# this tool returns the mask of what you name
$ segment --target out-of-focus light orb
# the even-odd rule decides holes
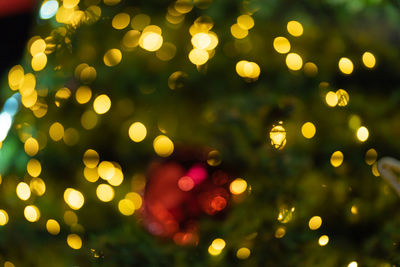
[[[318,73],[318,68],[316,64],[312,62],[308,62],[306,63],[305,63],[303,68],[304,72],[307,76],[313,77],[317,75]]]
[[[377,177],[381,176],[380,175],[377,165],[376,161],[372,166],[371,170],[373,175]]]
[[[121,62],[122,58],[122,54],[120,50],[115,48],[107,51],[104,55],[103,60],[105,65],[109,67],[112,67],[117,65]]]
[[[355,261],[353,261],[349,263],[348,266],[349,267],[358,267],[358,263]]]
[[[239,249],[238,249],[236,253],[236,257],[239,259],[243,259],[241,260],[247,259],[250,255],[251,254],[250,249],[246,248],[247,247],[243,247]]]
[[[54,0],[51,0],[44,2],[41,7],[39,13],[39,15],[41,19],[49,19],[56,15],[57,12],[59,7],[58,1]]]
[[[303,33],[303,27],[301,23],[297,21],[289,21],[287,24],[287,31],[293,36],[298,37],[302,35]]]
[[[233,24],[230,29],[232,36],[236,38],[237,39],[241,39],[245,38],[248,34],[248,30],[241,27],[237,24]]]
[[[289,208],[284,206],[280,208],[278,215],[277,220],[282,223],[287,223],[291,221],[293,217],[293,214],[295,210],[295,207]]]
[[[356,214],[358,214],[358,207],[355,205],[352,206],[350,212],[351,210],[351,213],[355,215]]]
[[[160,33],[156,32],[148,31],[150,32],[143,32],[141,38],[140,36],[139,44],[142,48],[146,50],[151,52],[156,51],[160,49],[163,43],[163,38]]]
[[[349,58],[343,57],[339,60],[338,65],[338,66],[341,72],[347,75],[351,74],[352,73],[354,68],[353,63]]]
[[[213,166],[219,166],[217,165],[221,164],[221,156],[219,151],[217,150],[213,150],[208,153],[207,161],[208,165]]]
[[[254,24],[254,19],[249,15],[243,14],[245,15],[240,15],[237,19],[237,23],[240,27],[244,29],[249,30],[254,27],[255,23]]]
[[[80,86],[77,90],[75,94],[76,101],[80,104],[85,104],[90,101],[91,97],[92,97],[92,93],[91,89],[87,86]]]
[[[314,124],[310,122],[305,122],[307,123],[304,123],[301,129],[302,134],[305,138],[310,139],[314,137],[316,133],[316,128]]]
[[[146,26],[150,24],[151,20],[150,16],[149,16],[145,14],[139,14],[135,16],[132,19],[131,23],[131,27],[136,30],[143,30]]]
[[[116,167],[117,168],[114,168],[115,173],[114,174],[111,179],[107,180],[112,186],[117,186],[121,185],[124,179],[124,177],[123,173],[121,169]]]
[[[215,249],[211,244],[208,249],[208,253],[213,256],[219,256],[217,255],[221,254],[222,250],[219,250]]]
[[[31,61],[31,65],[33,70],[36,71],[40,71],[44,69],[47,64],[47,58],[46,54],[42,53],[41,53],[34,55]]]
[[[41,163],[36,159],[30,159],[27,164],[27,170],[28,174],[32,176],[33,177],[38,177],[40,174],[42,170]]]
[[[49,129],[49,135],[51,139],[55,141],[59,141],[63,138],[64,134],[64,128],[62,124],[58,122],[56,122],[52,124]]]
[[[17,196],[22,200],[28,200],[31,195],[31,191],[29,185],[23,182],[21,182],[17,185],[16,190]]]
[[[254,62],[250,62],[245,60],[240,60],[236,65],[236,71],[240,77],[251,79],[249,80],[253,81],[257,79],[258,79],[261,70],[258,64]]]
[[[283,149],[286,144],[286,132],[285,128],[281,125],[274,125],[270,132],[270,135],[271,143],[275,149]]]
[[[3,226],[7,224],[9,220],[9,218],[8,214],[5,210],[1,209],[0,210],[0,226]]]
[[[370,52],[365,52],[362,56],[362,61],[364,65],[368,68],[374,68],[376,64],[376,59],[374,55]]]
[[[225,248],[226,244],[226,243],[223,239],[219,238],[213,240],[211,246],[216,250],[221,250]]]
[[[11,90],[18,90],[20,86],[21,83],[22,85],[24,78],[24,70],[22,66],[20,65],[16,65],[11,68],[8,74],[8,83]]]
[[[163,135],[159,135],[154,139],[153,144],[154,149],[157,154],[158,155],[162,157],[167,157],[171,155],[173,153],[174,149],[174,145],[173,143],[167,136]]]
[[[111,101],[109,97],[105,94],[104,94],[97,96],[94,101],[93,104],[94,111],[98,114],[104,114],[108,112],[111,107]]]
[[[91,168],[85,167],[83,172],[84,174],[85,179],[90,182],[94,183],[95,182],[99,179],[99,176],[98,171],[96,167],[95,168]]]
[[[73,8],[79,4],[80,0],[64,0],[63,2],[63,6],[68,9],[69,9]]]
[[[84,202],[84,198],[83,194],[79,191],[72,188],[67,188],[64,193],[64,199],[68,206],[73,209],[76,210],[80,209],[83,206]]]
[[[134,122],[129,128],[129,129],[128,133],[131,140],[135,142],[140,142],[144,140],[147,134],[147,130],[145,126],[145,125],[140,122]]]
[[[111,6],[115,5],[121,2],[121,0],[103,0],[104,2],[104,4]]]
[[[124,198],[131,200],[133,203],[135,207],[135,209],[137,209],[141,208],[143,202],[142,198],[138,193],[134,192],[130,192],[124,196],[126,197]]]
[[[369,131],[368,130],[365,126],[361,126],[357,131],[357,134],[356,134],[359,141],[364,142],[368,139],[369,135]]]
[[[106,184],[99,184],[96,190],[96,194],[100,201],[101,200],[103,202],[110,202],[114,197],[114,190],[110,185]]]
[[[73,249],[77,250],[81,248],[82,246],[82,239],[76,234],[69,234],[67,237],[67,242],[68,246],[69,246]]]
[[[60,230],[60,226],[58,222],[57,221],[53,219],[48,219],[50,220],[47,220],[46,224],[46,228],[49,233],[53,235],[55,235],[59,234]]]
[[[188,176],[182,176],[178,181],[178,187],[183,191],[189,191],[194,188],[194,182],[192,178]]]
[[[354,130],[354,131],[360,127],[361,125],[361,119],[358,115],[354,114],[353,114],[351,115],[350,115],[348,123],[350,129]]]
[[[344,157],[343,153],[341,151],[337,151],[335,152],[331,155],[330,162],[333,167],[338,167],[343,163]]]
[[[118,208],[122,215],[129,216],[133,214],[135,210],[135,206],[133,202],[129,199],[121,199],[118,204]]]
[[[206,49],[211,43],[211,39],[209,35],[209,34],[202,32],[198,33],[197,33],[192,37],[191,41],[194,47],[200,49]]]
[[[285,54],[289,52],[291,48],[291,46],[289,41],[287,38],[280,36],[278,37],[276,37],[273,42],[273,46],[276,51],[281,54]]]
[[[96,151],[92,149],[87,149],[89,150],[86,150],[83,156],[83,162],[86,167],[91,168],[95,168],[99,162],[99,155]]]
[[[378,155],[376,150],[372,148],[368,150],[365,155],[365,160],[366,164],[371,165],[372,165],[376,162]]]
[[[38,208],[36,206],[32,205],[29,205],[25,207],[24,211],[24,215],[26,219],[30,222],[35,222],[39,220],[40,216],[40,212]]]
[[[31,180],[29,185],[32,192],[38,196],[42,196],[45,192],[46,190],[46,186],[44,181],[40,178],[39,178],[36,177]]]
[[[102,161],[99,165],[97,169],[100,177],[105,180],[109,180],[112,179],[115,174],[115,167],[111,162],[107,161]]]
[[[344,89],[340,89],[336,91],[337,98],[338,100],[338,106],[344,107],[345,105],[346,107],[349,101],[349,97],[350,98],[348,93]]]
[[[320,228],[322,224],[322,220],[320,216],[314,216],[311,218],[310,219],[308,224],[310,229],[312,230],[316,230]]]
[[[112,22],[112,26],[114,29],[121,30],[125,28],[129,25],[130,21],[130,15],[122,12],[114,16]]]
[[[29,137],[25,142],[24,145],[24,149],[27,155],[33,157],[31,156],[35,156],[38,153],[39,149],[39,145],[38,141],[34,138],[33,137]]]
[[[190,61],[194,64],[197,65],[201,65],[205,64],[208,60],[209,59],[209,55],[208,52],[202,49],[195,48],[191,50],[188,56]]]
[[[231,182],[230,187],[230,192],[235,195],[237,195],[241,194],[246,191],[247,187],[247,183],[244,179],[240,178],[236,178],[235,180]]]
[[[327,235],[323,235],[319,238],[318,243],[320,246],[324,246],[328,244],[329,240],[329,237]]]
[[[287,67],[291,70],[296,71],[301,69],[303,65],[303,61],[301,57],[301,56],[296,53],[289,53],[286,58],[286,63]]]
[[[279,239],[280,238],[284,237],[286,233],[286,228],[282,226],[281,226],[277,228],[275,232],[275,237]]]
[[[332,91],[330,91],[326,94],[325,99],[325,100],[328,106],[333,107],[335,107],[338,103],[338,97],[336,93]]]
[[[0,113],[0,142],[4,141],[12,124],[12,119],[11,115],[5,112],[1,112],[3,113]]]

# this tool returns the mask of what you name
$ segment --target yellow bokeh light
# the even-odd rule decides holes
[[[236,253],[236,257],[239,259],[243,259],[241,260],[247,259],[250,255],[251,254],[250,249],[246,248],[247,247],[243,247],[239,249],[238,249]]]
[[[68,210],[64,212],[64,216],[63,217],[64,221],[67,225],[71,226],[78,223],[78,218],[75,212]]]
[[[143,201],[141,196],[137,193],[135,192],[131,192],[127,194],[126,194],[125,198],[131,200],[133,202],[135,209],[137,209],[141,208],[142,204]]]
[[[224,249],[225,245],[226,247],[226,242],[222,239],[220,238],[218,238],[213,240],[211,246],[216,250],[220,250]]]
[[[368,139],[369,135],[369,131],[368,130],[365,126],[361,126],[357,131],[357,134],[356,135],[359,141],[364,142]]]
[[[244,193],[247,188],[247,183],[244,179],[240,178],[236,178],[235,180],[231,182],[230,187],[230,192],[235,195],[238,195]]]
[[[176,51],[177,50],[176,46],[172,43],[166,42],[167,43],[163,43],[162,47],[156,52],[157,59],[158,58],[163,61],[168,61],[175,57]]]
[[[116,15],[115,15],[112,21],[112,27],[118,30],[121,30],[125,28],[129,25],[130,21],[130,18],[129,14],[125,13],[120,13]]]
[[[124,176],[122,170],[119,168],[114,168],[114,174],[111,179],[107,180],[112,186],[117,186],[121,185],[124,179]]]
[[[58,141],[62,139],[64,135],[64,128],[62,124],[58,122],[55,122],[50,126],[49,131],[50,138],[55,141]]]
[[[98,114],[104,114],[108,112],[111,107],[111,101],[109,97],[105,94],[104,94],[97,96],[94,101],[93,104],[94,111]]]
[[[112,67],[117,65],[121,62],[122,58],[122,54],[120,50],[115,48],[107,51],[104,55],[103,60],[105,65],[109,67]]]
[[[362,61],[364,65],[368,68],[374,68],[376,64],[376,59],[374,55],[370,52],[365,52],[362,56]]]
[[[281,125],[274,125],[270,132],[270,135],[271,143],[275,149],[283,149],[286,144],[286,132],[285,128]]]
[[[313,138],[316,133],[316,128],[314,124],[310,122],[305,122],[307,123],[304,123],[301,129],[302,134],[305,138],[309,139]]]
[[[46,228],[49,233],[53,235],[55,235],[59,234],[60,230],[60,226],[58,222],[57,221],[53,219],[48,219],[50,220],[47,220],[46,224]]]
[[[15,267],[15,266],[12,262],[8,261],[5,261],[4,263],[4,267]]]
[[[325,99],[325,100],[328,106],[333,107],[335,107],[338,103],[338,97],[336,93],[332,91],[330,91],[326,94]]]
[[[0,210],[0,226],[3,226],[7,224],[9,220],[9,218],[8,214],[5,210],[1,209]]]
[[[87,149],[89,150],[86,150],[83,156],[83,162],[86,167],[91,168],[95,168],[99,162],[99,155],[96,151],[92,149]]]
[[[305,63],[303,68],[304,72],[307,76],[313,77],[317,75],[318,73],[318,68],[316,64],[312,62],[308,62],[306,63]]]
[[[197,65],[201,65],[205,64],[208,60],[209,59],[209,55],[208,52],[202,49],[199,49],[195,48],[191,50],[188,56],[190,61],[194,64]]]
[[[105,180],[111,180],[115,173],[115,168],[113,164],[111,162],[107,161],[101,161],[97,169],[100,177]]]
[[[83,194],[79,191],[72,188],[67,188],[64,193],[64,200],[68,205],[71,208],[75,210],[77,210],[81,208],[83,206],[84,202],[84,198]]]
[[[104,2],[104,4],[111,6],[115,5],[121,2],[121,0],[103,0]]]
[[[277,215],[277,220],[282,223],[287,223],[291,221],[293,217],[293,214],[295,210],[295,207],[292,207],[290,208],[286,206],[282,206],[279,210],[278,217]]]
[[[122,40],[122,44],[128,49],[132,49],[137,46],[139,45],[140,36],[141,34],[139,31],[135,30],[134,30],[127,31]]]
[[[174,145],[173,143],[167,136],[163,135],[159,135],[154,139],[153,144],[154,149],[157,154],[162,157],[167,157],[171,155],[173,153],[174,149]]]
[[[373,175],[377,177],[381,176],[380,175],[377,165],[376,161],[372,166],[371,170]]]
[[[368,150],[365,155],[365,161],[368,165],[372,165],[376,162],[378,155],[376,150],[372,148]]]
[[[308,225],[311,230],[316,230],[320,228],[322,224],[322,220],[320,216],[313,216],[309,221]]]
[[[45,53],[40,53],[33,56],[33,57],[31,61],[31,65],[33,70],[36,71],[40,71],[44,69],[47,64],[47,57]]]
[[[237,24],[242,28],[248,30],[254,27],[254,19],[249,15],[240,15],[237,19]]]
[[[349,102],[349,98],[350,98],[348,93],[344,89],[340,89],[336,91],[336,94],[337,96],[338,101],[337,105],[342,107],[347,106],[348,102]]]
[[[46,190],[46,186],[43,180],[40,178],[34,177],[30,182],[29,186],[31,191],[38,196],[42,196],[45,192]]]
[[[21,84],[18,86],[20,87],[19,90],[22,96],[28,96],[35,92],[36,82],[36,76],[31,73],[27,73],[26,75],[25,73],[23,80],[21,80]]]
[[[288,53],[290,51],[291,47],[289,40],[287,38],[279,36],[274,39],[273,44],[274,49],[279,53],[284,54]]]
[[[34,40],[30,46],[30,48],[29,50],[31,54],[33,57],[38,54],[41,53],[45,52],[46,46],[46,41],[41,38],[36,38],[38,39]]]
[[[236,71],[240,77],[251,79],[249,80],[253,81],[257,79],[258,79],[261,70],[257,63],[253,62],[251,62],[244,60],[240,60],[236,65]]]
[[[27,164],[27,170],[28,174],[32,176],[33,177],[38,177],[40,174],[42,170],[41,163],[36,159],[30,159]]]
[[[303,65],[303,61],[301,57],[301,56],[296,53],[289,53],[286,58],[286,63],[287,67],[291,70],[296,71],[301,69]]]
[[[76,129],[72,128],[69,128],[65,130],[65,135],[64,133],[63,139],[66,145],[71,146],[76,145],[79,141],[79,133]]]
[[[40,216],[40,212],[38,208],[34,205],[29,205],[25,207],[24,211],[24,215],[26,219],[30,222],[35,222],[39,220]]]
[[[98,117],[96,113],[95,112],[91,110],[88,110],[82,114],[81,119],[81,123],[83,128],[87,130],[91,130],[92,129],[96,126],[98,121]]]
[[[347,75],[351,74],[353,71],[354,67],[352,62],[349,58],[343,57],[339,60],[338,65],[338,66],[341,72]]]
[[[129,128],[129,129],[128,133],[131,140],[135,142],[140,142],[144,140],[147,134],[147,130],[145,126],[145,125],[140,122],[134,122]]]
[[[79,4],[80,0],[64,0],[63,2],[63,6],[66,8],[73,8]]]
[[[248,30],[241,27],[237,24],[233,24],[230,29],[232,36],[236,38],[237,39],[241,39],[245,38],[248,34]]]
[[[286,232],[286,228],[282,226],[281,226],[277,228],[275,232],[275,237],[279,239],[279,238],[283,238],[285,236]]]
[[[355,261],[353,261],[349,263],[348,266],[349,267],[358,267],[358,263]]]
[[[29,185],[23,182],[21,182],[17,185],[16,190],[17,196],[22,200],[28,200],[31,195],[31,191]]]
[[[329,237],[327,235],[323,235],[319,238],[318,243],[320,246],[324,246],[328,244],[329,240]]]
[[[80,104],[84,104],[90,101],[91,97],[92,97],[92,93],[91,89],[87,86],[80,86],[77,90],[75,94],[76,101]]]
[[[217,255],[221,254],[222,250],[216,250],[211,244],[208,249],[209,254],[213,256],[219,256]]]
[[[208,165],[213,166],[219,166],[217,165],[221,164],[221,155],[219,151],[217,150],[213,150],[208,153],[207,161]]]
[[[112,200],[114,197],[114,190],[110,185],[106,184],[99,184],[96,190],[96,194],[99,199],[100,200],[104,202],[108,202]]]
[[[298,37],[302,35],[303,33],[303,27],[301,23],[297,21],[289,21],[287,24],[287,29],[289,33],[293,36]]]
[[[352,214],[355,214],[353,215],[358,214],[358,207],[355,205],[353,205],[350,210]]]
[[[202,32],[198,33],[197,33],[192,37],[191,42],[195,48],[201,49],[205,49],[211,44],[211,40],[210,36],[206,33]]]
[[[132,18],[131,25],[132,28],[138,30],[143,30],[146,26],[150,24],[151,20],[151,19],[148,15],[144,14],[138,14]]]
[[[341,151],[337,151],[335,152],[331,155],[330,162],[333,167],[338,167],[343,163],[344,157],[343,153]]]
[[[161,47],[163,43],[163,38],[160,33],[151,31],[147,31],[149,32],[143,32],[142,35],[139,40],[139,45],[144,49],[151,52],[156,51],[161,48]]]
[[[84,170],[84,176],[86,180],[93,183],[97,181],[99,178],[99,176],[97,168],[91,168],[85,167]]]
[[[122,215],[129,216],[133,214],[135,210],[135,206],[133,202],[129,199],[121,199],[118,204],[118,208]]]
[[[35,138],[31,137],[26,140],[24,145],[24,149],[27,155],[31,156],[31,157],[36,155],[38,153],[39,149],[39,144],[37,140]]]
[[[69,234],[67,237],[67,242],[68,246],[69,246],[73,249],[77,250],[81,248],[82,246],[82,240],[79,235],[73,234]]]
[[[23,84],[24,76],[25,76],[23,67],[21,65],[17,65],[13,67],[12,67],[9,72],[8,75],[8,81],[10,89],[14,90],[18,90],[20,86],[20,84]]]

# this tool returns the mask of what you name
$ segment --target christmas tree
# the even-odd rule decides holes
[[[38,3],[33,28],[20,63],[11,67],[2,77],[0,124],[0,254],[5,266],[348,266],[399,266],[400,215],[398,194],[380,176],[377,160],[384,156],[398,157],[400,126],[400,96],[397,84],[399,61],[399,4],[395,1],[366,0],[286,1],[256,0],[234,1],[190,0],[133,2],[117,0],[46,0]]]

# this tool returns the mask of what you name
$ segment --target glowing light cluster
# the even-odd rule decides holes
[[[253,81],[257,80],[260,74],[260,68],[258,64],[257,63],[244,60],[240,60],[236,65],[236,70],[237,74],[243,78],[247,79],[249,81]]]
[[[189,30],[189,31],[192,36],[191,41],[193,48],[189,53],[188,57],[189,57],[190,62],[198,66],[204,65],[214,54],[214,50],[218,44],[218,36],[214,32],[210,31],[213,25],[212,21],[209,20],[202,17],[199,17],[194,23]]]
[[[279,150],[284,148],[286,144],[286,131],[282,124],[282,122],[281,121],[278,125],[274,125],[269,134],[272,146],[277,149],[279,149]]]
[[[226,244],[226,243],[223,239],[219,238],[215,239],[214,239],[208,249],[209,254],[213,256],[217,256],[217,255],[221,254],[222,250],[225,248]]]

